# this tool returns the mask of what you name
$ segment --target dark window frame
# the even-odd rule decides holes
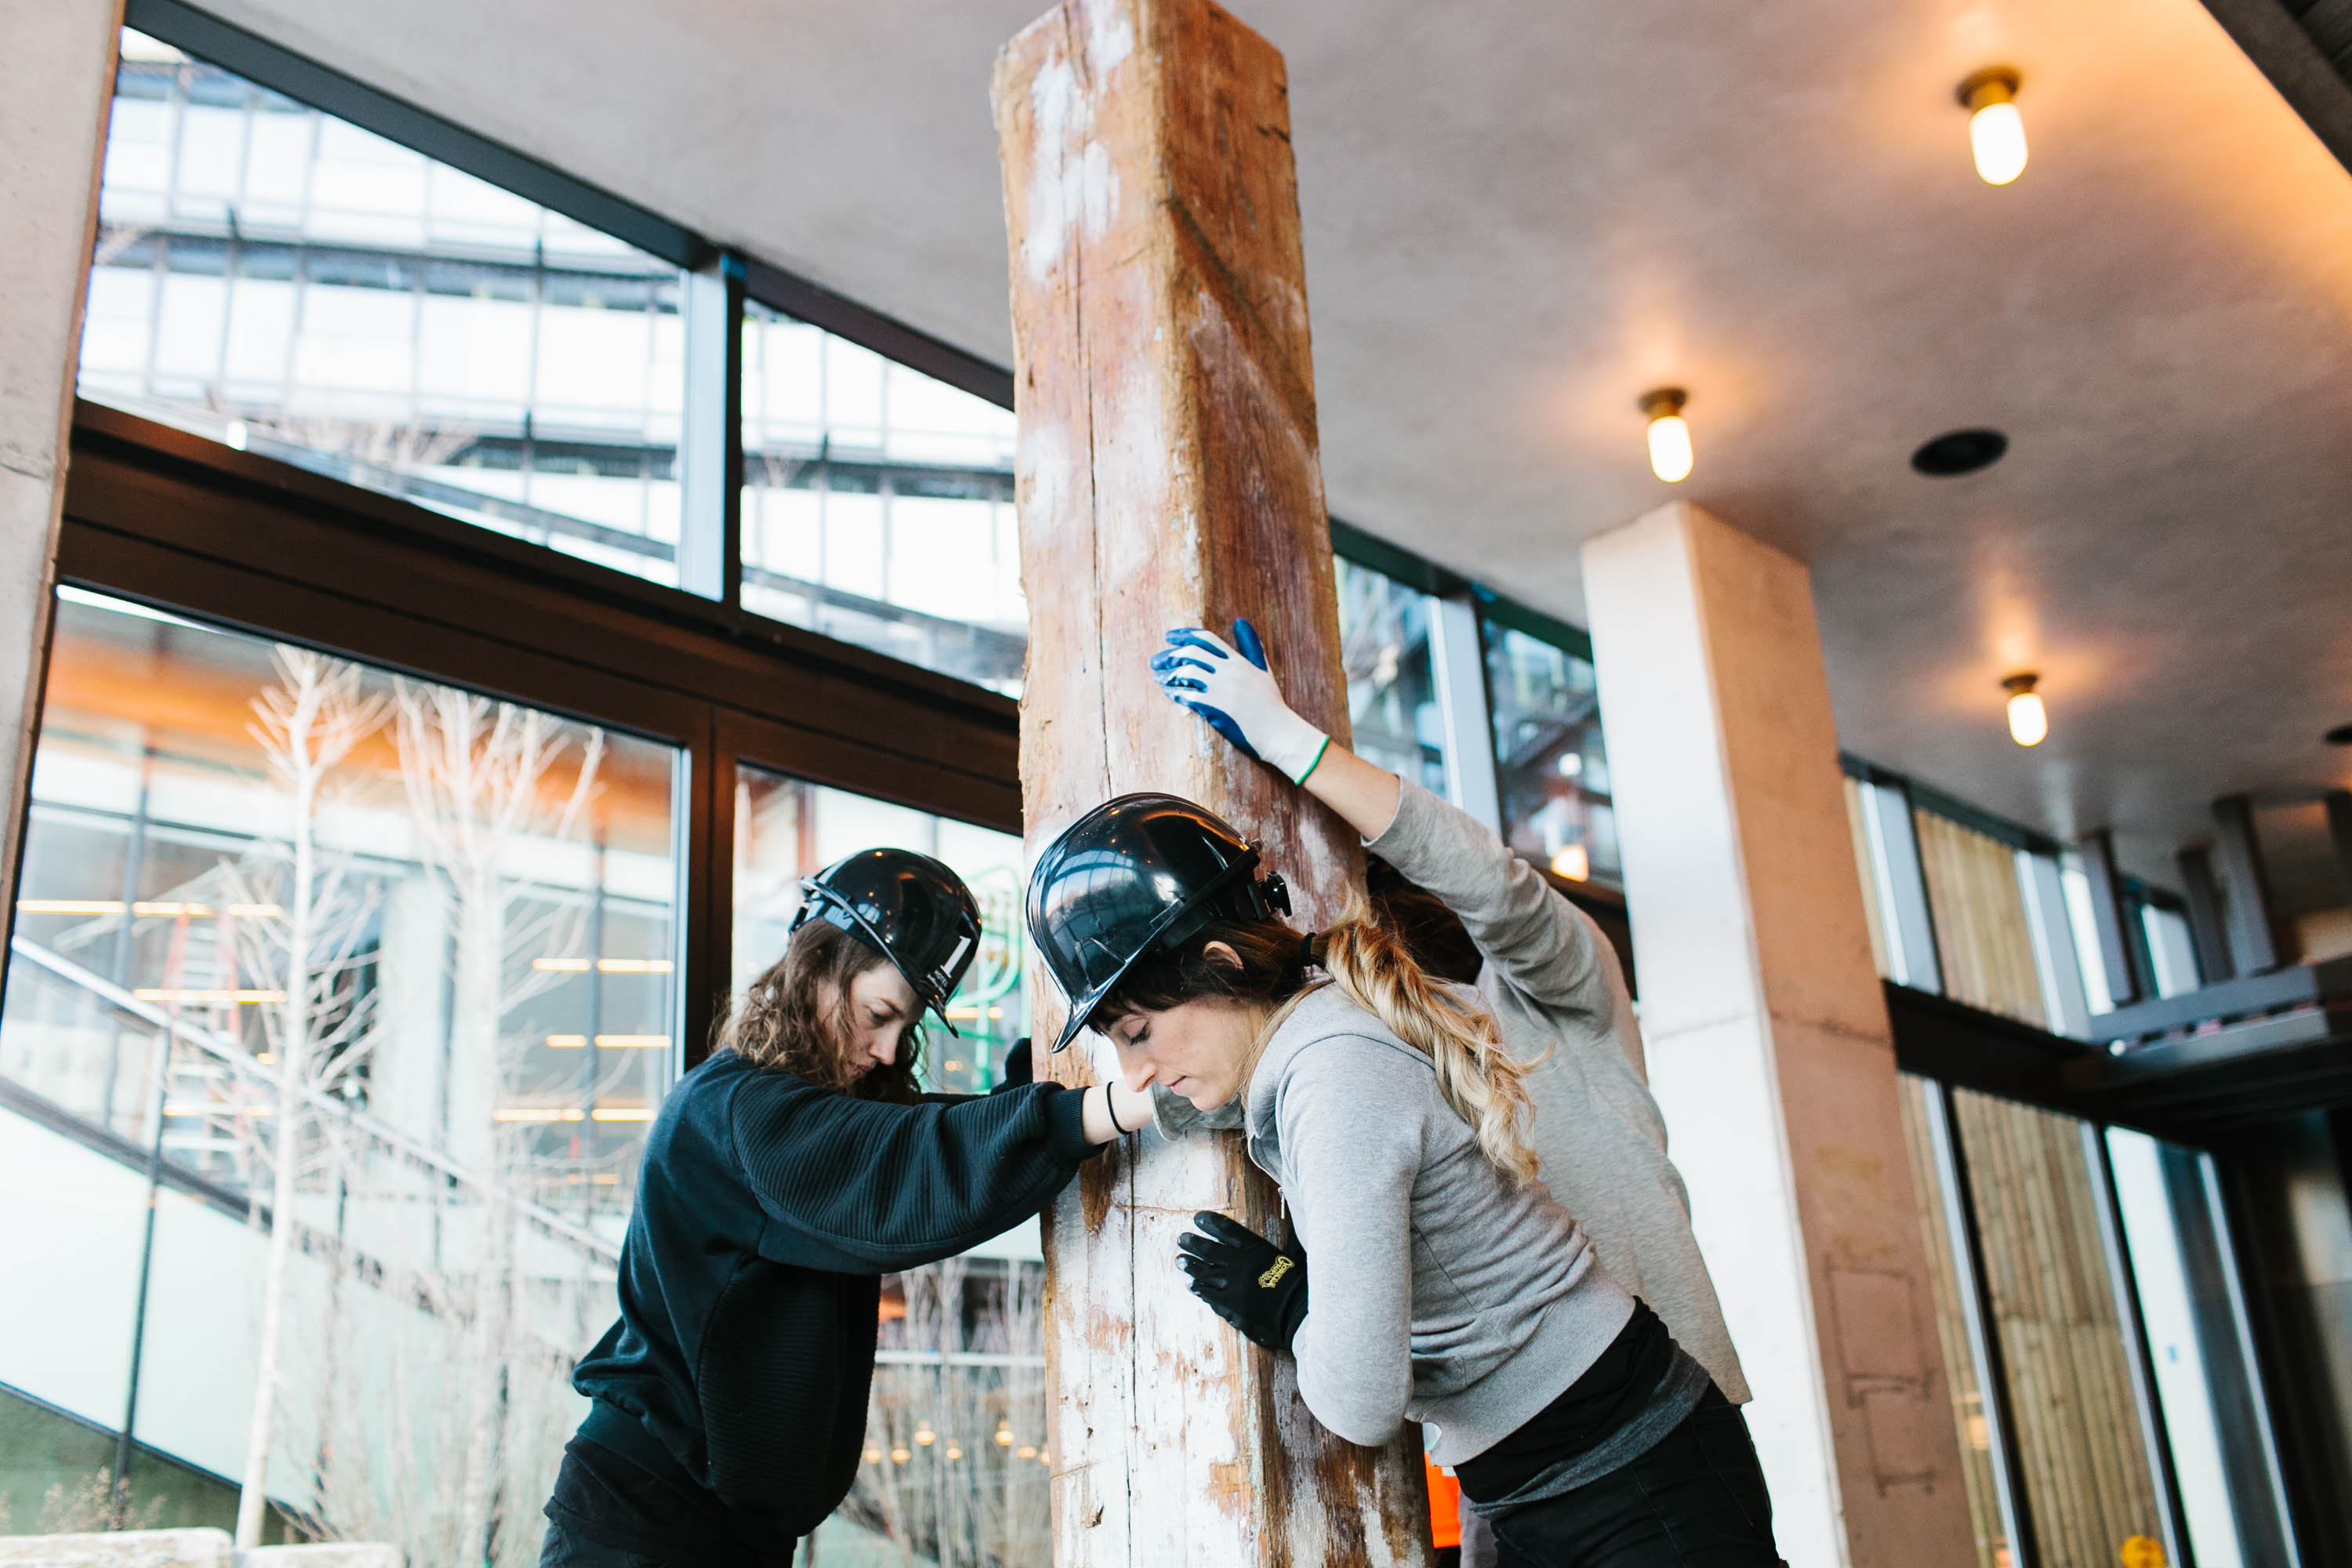
[[[1483,629],[1489,623],[1517,632],[1591,663],[1595,661],[1591,634],[1582,628],[1478,584],[1473,589]]]
[[[1370,534],[1333,516],[1328,524],[1333,554],[1388,577],[1411,589],[1440,598],[1456,595],[1473,588],[1468,581],[1408,550]]]

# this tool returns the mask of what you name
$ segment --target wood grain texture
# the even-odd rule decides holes
[[[998,61],[993,93],[1004,173],[1020,427],[1017,485],[1032,637],[1021,725],[1024,815],[1032,855],[1082,813],[1122,792],[1164,789],[1199,801],[1261,839],[1308,922],[1334,916],[1361,879],[1361,849],[1336,817],[1231,748],[1157,691],[1146,667],[1166,627],[1252,620],[1265,637],[1286,693],[1302,713],[1344,742],[1349,732],[1317,426],[1285,68],[1276,49],[1206,0],[1069,0],[1019,34]],[[1228,1134],[1169,1142],[1148,1133],[1092,1164],[1047,1217],[1047,1348],[1054,1406],[1057,1563],[1419,1563],[1427,1561],[1426,1499],[1412,1432],[1384,1451],[1358,1448],[1324,1433],[1298,1402],[1289,1366],[1243,1342],[1185,1290],[1173,1244],[1195,1209],[1219,1208],[1265,1231],[1281,1228],[1278,1197]],[[1092,1079],[1082,1044],[1051,1064],[1063,1082]],[[1043,1036],[1063,1009],[1040,975],[1036,1023]]]
[[[2014,848],[1937,813],[1915,808],[1914,826],[1935,925],[1946,995],[2039,1026],[2045,1023],[2045,1005]]]

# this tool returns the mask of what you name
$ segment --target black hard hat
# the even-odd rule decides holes
[[[1260,848],[1213,813],[1189,801],[1164,794],[1135,794],[1111,800],[1072,825],[1041,855],[1028,884],[1027,921],[1034,947],[1070,1005],[1068,1020],[1051,1049],[1059,1052],[1083,1029],[1088,1017],[1140,956],[1183,942],[1213,919],[1265,920],[1290,912],[1286,889],[1278,875],[1255,878]]]
[[[975,897],[953,870],[933,858],[898,848],[873,848],[851,855],[801,883],[803,902],[791,927],[793,931],[812,917],[857,935],[893,962],[923,1003],[938,1014],[951,1034],[959,1033],[946,1018],[946,1004],[959,985],[976,952],[982,929]]]

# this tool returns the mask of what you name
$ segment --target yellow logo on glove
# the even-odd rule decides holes
[[[1295,1260],[1287,1256],[1280,1256],[1269,1268],[1258,1277],[1257,1285],[1261,1288],[1273,1289],[1295,1265]]]

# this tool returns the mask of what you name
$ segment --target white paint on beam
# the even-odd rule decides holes
[[[1134,47],[1135,37],[1131,19],[1123,8],[1101,5],[1089,14],[1088,57],[1091,71],[1098,78],[1107,76],[1129,57]]]

